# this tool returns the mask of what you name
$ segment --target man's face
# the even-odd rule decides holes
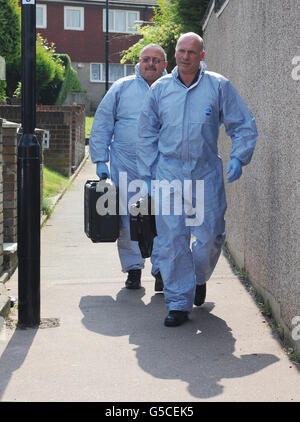
[[[175,53],[176,62],[179,70],[179,74],[186,74],[195,75],[199,69],[201,60],[203,60],[205,54],[202,50],[202,46],[199,40],[191,36],[187,36],[178,42]]]
[[[154,47],[145,48],[139,59],[140,65],[139,69],[142,76],[145,79],[149,86],[159,78],[160,78],[167,65],[167,63],[165,60],[163,52],[159,49]]]

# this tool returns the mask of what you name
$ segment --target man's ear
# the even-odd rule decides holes
[[[201,55],[201,62],[204,58],[206,53],[204,50]]]
[[[167,68],[168,62],[166,61],[164,66],[164,70]]]

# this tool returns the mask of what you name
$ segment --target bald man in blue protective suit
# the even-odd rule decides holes
[[[118,187],[119,183],[119,175],[126,176],[126,191],[130,182],[138,178],[136,163],[136,154],[139,141],[138,132],[138,118],[146,96],[152,83],[166,73],[167,59],[164,51],[158,44],[149,44],[141,50],[139,62],[136,66],[136,74],[120,79],[113,84],[99,105],[95,114],[89,142],[92,162],[96,164],[96,173],[101,178],[103,174],[110,175],[107,163],[110,162],[111,178]],[[130,220],[128,212],[127,215],[121,215],[120,235],[117,241],[118,250],[122,271],[129,273],[124,285],[129,289],[137,289],[141,287],[141,272],[144,267],[144,262],[137,242],[130,239]],[[157,238],[155,238],[151,257],[152,267],[152,274],[155,278],[155,291],[163,291],[163,282],[159,271],[158,258]],[[127,200],[129,201],[133,193],[128,193]]]
[[[207,71],[204,61],[203,40],[197,33],[182,34],[177,43],[175,55],[177,65],[170,75],[163,76],[151,86],[141,113],[139,124],[139,133],[141,140],[138,146],[137,162],[139,175],[149,185],[150,179],[156,179],[156,183],[178,181],[168,193],[171,205],[180,197],[181,213],[172,211],[168,214],[163,212],[162,206],[166,193],[159,189],[156,223],[160,247],[159,262],[160,270],[164,283],[164,295],[167,308],[169,312],[164,322],[166,326],[177,326],[186,321],[194,305],[199,306],[206,300],[206,283],[210,277],[217,263],[225,237],[225,220],[226,202],[224,186],[222,161],[218,153],[218,139],[220,126],[224,124],[227,135],[231,137],[232,147],[229,164],[227,168],[228,182],[236,181],[242,174],[242,167],[250,162],[258,136],[255,120],[233,85],[224,77],[219,74]],[[193,187],[191,195],[190,205],[186,208],[183,185],[190,183]],[[203,198],[201,207],[195,206],[199,198]],[[199,192],[195,193],[195,183],[199,181]],[[191,235],[195,236],[190,249]],[[195,215],[191,216],[191,209]]]

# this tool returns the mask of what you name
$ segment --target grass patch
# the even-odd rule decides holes
[[[66,185],[69,179],[67,177],[63,176],[59,173],[48,168],[44,166],[43,171],[43,193],[42,210],[44,214],[50,215],[52,206],[52,198],[56,196]]]
[[[90,134],[92,126],[94,119],[94,117],[92,117],[86,116],[85,119],[85,138],[89,138],[90,136]]]

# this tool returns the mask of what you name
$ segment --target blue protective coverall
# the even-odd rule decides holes
[[[89,142],[91,158],[93,163],[110,161],[111,178],[116,185],[119,186],[119,172],[127,172],[127,187],[130,182],[138,178],[136,164],[136,157],[138,141],[138,118],[146,96],[149,90],[149,86],[139,72],[139,64],[136,64],[136,74],[118,80],[113,84],[99,105],[95,114]],[[133,269],[140,269],[144,268],[144,260],[141,255],[138,242],[130,240],[130,220],[129,215],[121,215],[120,235],[117,242],[119,256],[123,273]],[[151,258],[152,264],[152,274],[155,275],[159,270],[157,263],[157,254],[156,239],[155,239]],[[133,194],[129,192],[127,196],[128,201]]]
[[[165,195],[160,188],[158,212],[156,222],[160,246],[159,255],[159,265],[164,284],[164,292],[166,305],[169,310],[192,311],[196,284],[204,284],[210,277],[218,260],[225,237],[225,222],[224,217],[227,205],[225,196],[222,161],[218,153],[218,139],[220,126],[224,124],[227,135],[231,137],[232,143],[231,158],[238,158],[244,166],[250,162],[256,144],[257,134],[255,120],[233,85],[225,77],[213,72],[206,71],[206,64],[202,62],[201,71],[197,80],[190,87],[186,87],[179,79],[177,66],[169,75],[163,77],[152,85],[145,101],[139,121],[139,133],[141,140],[138,146],[137,163],[138,171],[141,178],[171,181],[178,180],[183,184],[188,180],[204,180],[204,203],[202,224],[192,226],[186,224],[187,218],[184,207],[181,215],[175,215],[171,208],[171,215],[162,215],[162,201]],[[174,196],[179,188],[174,187],[171,194],[171,207]],[[192,195],[192,205],[196,202],[195,188]],[[195,236],[190,249],[191,235]]]

